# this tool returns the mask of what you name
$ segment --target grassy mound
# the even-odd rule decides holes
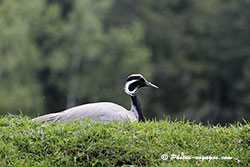
[[[188,122],[178,121],[173,122],[168,120],[162,121],[149,121],[145,123],[97,122],[88,120],[65,123],[43,123],[32,122],[29,118],[25,117],[6,116],[0,119],[0,166],[130,166],[209,166],[246,166],[250,165],[250,124],[246,123],[243,125],[239,123],[226,127],[214,126],[205,126]],[[160,157],[162,157],[168,160],[164,160]]]

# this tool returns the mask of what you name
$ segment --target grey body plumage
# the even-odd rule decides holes
[[[144,121],[145,119],[143,115],[139,99],[136,94],[140,87],[149,86],[156,88],[158,87],[147,81],[142,75],[138,74],[131,74],[127,79],[125,83],[125,92],[130,96],[131,104],[131,108],[132,109],[128,110],[121,106],[117,104],[109,102],[105,102],[91,103],[78,106],[71,108],[61,112],[44,115],[33,119],[34,121],[41,122],[54,122],[67,121],[65,122],[74,121],[80,119],[90,119],[96,121],[120,121],[124,122],[133,121]]]

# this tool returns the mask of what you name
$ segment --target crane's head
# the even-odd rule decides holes
[[[147,87],[145,86],[150,87],[157,88],[158,90],[158,86],[155,85],[149,82],[140,74],[133,74],[129,76],[128,77],[125,82],[125,91],[128,95],[133,96],[136,94],[141,87]]]

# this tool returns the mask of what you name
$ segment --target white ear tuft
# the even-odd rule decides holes
[[[135,78],[135,80],[127,81],[125,84],[125,91],[128,95],[133,96],[135,96],[136,93],[139,88],[139,85],[132,90],[129,90],[129,86],[138,80],[136,80]]]

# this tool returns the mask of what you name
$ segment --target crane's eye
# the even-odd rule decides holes
[[[140,78],[140,81],[144,83],[145,81],[145,79],[144,78]]]

